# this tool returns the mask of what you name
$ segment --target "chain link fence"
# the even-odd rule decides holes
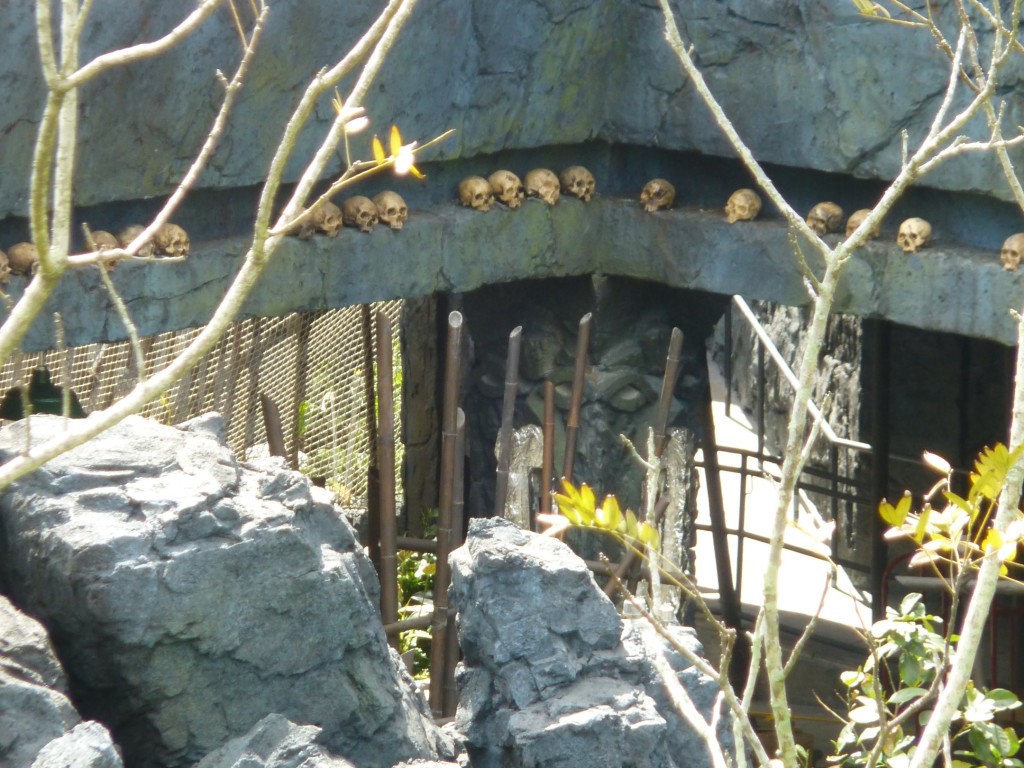
[[[366,343],[376,356],[375,335],[364,323],[382,309],[397,327],[401,301],[371,304],[369,313],[360,305],[334,310],[292,314],[278,318],[254,318],[236,322],[217,346],[191,371],[159,399],[146,406],[141,415],[173,425],[215,409],[225,417],[229,445],[241,459],[269,453],[259,394],[269,396],[279,409],[289,459],[298,469],[328,484],[344,505],[365,506],[370,449],[368,430]],[[33,368],[48,367],[55,385],[69,383],[87,412],[104,409],[133,387],[139,376],[138,364],[128,341],[20,355],[0,370],[0,393],[27,382]],[[200,332],[195,329],[145,337],[140,344],[147,377],[165,368]],[[400,421],[401,367],[397,333],[393,353],[396,422]],[[396,459],[401,463],[403,446],[397,444]]]

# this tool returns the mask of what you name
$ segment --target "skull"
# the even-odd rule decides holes
[[[393,191],[384,191],[375,196],[373,200],[378,212],[379,219],[385,223],[393,230],[401,230],[408,217],[408,206],[402,197]]]
[[[851,214],[847,222],[846,229],[846,237],[850,237],[854,232],[871,212],[871,209],[860,209]],[[868,234],[868,239],[874,239],[878,237],[879,233],[880,225],[876,225]]]
[[[544,168],[538,168],[528,172],[525,178],[525,192],[528,197],[538,197],[550,206],[557,203],[560,196],[560,186],[558,178],[551,170]]]
[[[459,198],[462,205],[484,212],[489,211],[494,202],[494,196],[489,182],[484,178],[477,176],[472,176],[460,181],[458,188]]]
[[[750,221],[756,218],[761,210],[762,204],[760,196],[754,191],[750,189],[740,189],[733,193],[728,200],[725,207],[726,219],[728,223],[734,223],[738,221]]]
[[[354,196],[345,200],[342,207],[342,213],[344,224],[365,233],[371,233],[378,222],[378,211],[372,200],[364,196]]]
[[[310,221],[314,229],[323,233],[330,237],[336,237],[342,227],[342,212],[336,205],[328,200],[325,200],[314,209],[310,217]]]
[[[576,197],[585,202],[589,202],[594,194],[596,182],[592,174],[585,168],[581,166],[571,166],[562,171],[559,177],[562,193]]]
[[[913,217],[902,222],[898,230],[897,241],[900,248],[906,253],[916,253],[918,249],[925,247],[929,244],[932,230],[930,223],[920,218]]]
[[[144,231],[145,227],[138,225],[130,225],[121,231],[118,236],[119,243],[122,248],[127,248],[135,238],[136,238]],[[153,241],[148,241],[137,251],[136,255],[142,257],[152,257],[155,252]]]
[[[646,212],[653,212],[662,209],[667,209],[671,207],[674,201],[676,192],[674,186],[665,179],[655,178],[647,183],[641,193],[640,202]]]
[[[155,232],[153,240],[156,254],[164,254],[174,257],[184,257],[189,254],[190,244],[189,236],[183,228],[176,224],[166,223]]]
[[[517,175],[507,170],[499,170],[490,175],[488,180],[492,191],[497,200],[505,205],[510,209],[516,209],[521,205],[525,197],[525,190],[523,184]]]
[[[6,283],[11,273],[11,271],[7,256],[3,251],[0,251],[0,282]]]
[[[840,228],[843,217],[843,209],[833,202],[822,202],[815,205],[808,214],[806,221],[808,225],[819,237],[836,231]]]
[[[38,268],[38,260],[36,248],[32,243],[26,242],[22,242],[11,246],[8,250],[7,255],[10,270],[13,274],[24,275],[30,275],[35,273]]]
[[[92,231],[92,241],[97,251],[100,252],[119,247],[119,242],[117,238],[109,232],[101,230]]]
[[[1000,260],[1004,269],[1010,271],[1017,271],[1024,251],[1024,233],[1017,233],[1010,236],[1004,243],[1000,252]]]

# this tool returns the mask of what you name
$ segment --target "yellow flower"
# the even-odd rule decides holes
[[[390,155],[386,155],[380,138],[375,135],[372,141],[372,152],[377,166],[393,160],[396,174],[401,175],[411,174],[418,179],[424,179],[425,175],[416,168],[414,163],[415,159],[414,152],[418,143],[414,141],[407,145],[403,145],[401,136],[398,127],[393,124],[390,134]]]

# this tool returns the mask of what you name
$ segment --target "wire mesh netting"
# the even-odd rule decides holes
[[[236,322],[217,345],[192,370],[161,397],[144,408],[141,415],[173,425],[215,409],[224,416],[230,448],[242,459],[269,453],[259,394],[268,396],[279,409],[289,461],[311,477],[327,482],[343,504],[364,505],[370,452],[367,374],[373,375],[376,367],[366,352],[366,344],[376,356],[375,334],[366,322],[382,309],[396,327],[401,306],[400,300],[270,318],[254,318]],[[194,329],[143,338],[136,355],[129,342],[99,344],[21,355],[0,370],[0,392],[26,383],[33,368],[46,367],[58,387],[68,382],[87,412],[103,409],[133,388],[141,374],[148,377],[168,366],[201,331]],[[396,435],[400,433],[401,368],[398,335],[394,334],[393,358]],[[397,444],[396,461],[402,460],[401,444]]]

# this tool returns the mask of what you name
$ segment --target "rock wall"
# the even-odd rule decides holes
[[[433,155],[443,159],[468,158],[512,149],[577,144],[593,139],[725,156],[733,154],[696,99],[664,39],[662,18],[657,3],[625,0],[532,0],[522,3],[493,3],[488,0],[420,2],[368,97],[367,106],[378,130],[397,122],[405,135],[424,138],[454,127],[458,134]],[[793,0],[767,5],[756,0],[673,1],[684,37],[695,45],[697,62],[757,157],[767,162],[871,178],[889,178],[898,170],[900,129],[907,128],[912,141],[923,134],[946,86],[946,63],[928,34],[858,17],[855,4]],[[104,74],[83,90],[78,192],[81,204],[147,199],[170,192],[213,119],[222,90],[213,71],[230,72],[240,46],[229,13],[221,8],[210,22],[169,54]],[[332,63],[362,35],[381,5],[370,0],[347,3],[343,10],[329,0],[273,5],[263,43],[221,148],[201,183],[207,189],[243,188],[261,182],[290,109],[310,76]],[[27,212],[26,177],[44,100],[31,3],[12,4],[0,29],[5,110],[0,120],[0,218]],[[164,35],[183,15],[181,7],[152,0],[126,5],[118,0],[96,0],[80,49],[83,62],[109,50]],[[947,189],[1008,197],[993,160],[972,159],[951,164],[928,182]],[[292,178],[334,114],[326,96],[299,144],[288,174]],[[1024,123],[1021,100],[1007,99],[1006,125]],[[1006,92],[1020,86],[1020,62],[1015,63],[1003,81]],[[956,23],[952,9],[936,11],[943,27]]]
[[[135,416],[12,485],[0,500],[2,589],[46,623],[70,678],[70,691],[83,714],[108,723],[130,767],[187,766],[272,713],[321,728],[324,746],[362,766],[385,768],[410,757],[434,757],[448,748],[385,638],[379,616],[379,590],[374,570],[347,523],[301,476],[276,463],[257,468],[238,464],[224,443],[219,417],[210,416],[177,430]],[[0,457],[5,461],[23,450],[26,423],[19,422],[0,430]],[[60,417],[32,417],[32,439],[40,440],[64,428]]]

